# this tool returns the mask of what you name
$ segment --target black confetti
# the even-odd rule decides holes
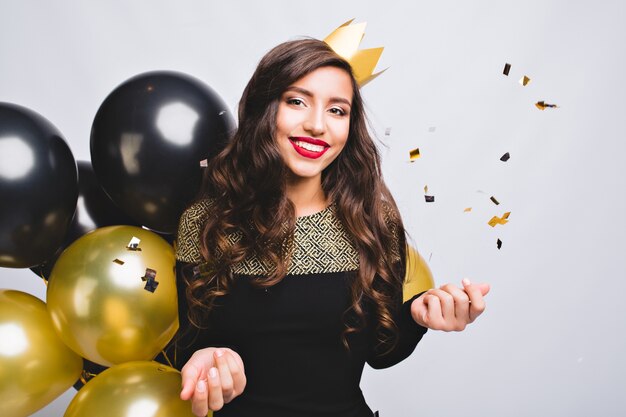
[[[156,271],[152,269],[148,268],[146,268],[145,276],[141,277],[143,282],[144,281],[155,280],[156,275]]]
[[[159,284],[159,282],[152,280],[148,280],[145,285],[144,289],[151,292],[152,293],[154,293]]]
[[[500,159],[501,161],[505,162],[509,160],[510,159],[510,155],[509,152],[508,152],[503,155],[502,156]]]
[[[157,271],[149,268],[146,268],[145,276],[141,277],[143,279],[141,280],[146,282],[144,289],[153,293],[156,289],[158,287],[159,283],[155,278],[156,278]]]

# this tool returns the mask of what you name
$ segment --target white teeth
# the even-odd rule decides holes
[[[296,146],[306,149],[313,152],[320,152],[324,150],[324,147],[319,145],[315,145],[307,142],[299,141],[295,141]]]

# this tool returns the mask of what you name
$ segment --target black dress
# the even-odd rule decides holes
[[[187,209],[181,218],[177,243],[177,264],[181,329],[176,348],[176,367],[181,368],[195,351],[204,347],[228,346],[240,355],[245,367],[247,384],[243,393],[213,415],[220,417],[372,417],[372,412],[365,402],[359,385],[365,362],[377,369],[389,367],[401,361],[411,354],[427,329],[415,323],[410,316],[410,304],[419,294],[402,304],[402,294],[397,294],[397,308],[394,313],[400,332],[400,341],[391,353],[381,356],[378,351],[373,330],[368,326],[365,331],[350,335],[348,339],[350,350],[346,350],[341,340],[344,323],[344,313],[351,305],[350,286],[358,268],[358,255],[347,233],[336,215],[334,203],[319,213],[297,218],[292,259],[288,273],[280,283],[267,289],[259,289],[251,285],[252,280],[267,272],[267,266],[255,256],[233,267],[235,282],[228,295],[218,298],[205,330],[195,331],[188,326],[182,274],[190,272],[194,266],[205,261],[199,251],[199,232],[211,210],[210,201],[202,201]],[[404,273],[403,262],[395,255],[397,273]],[[390,249],[398,254],[397,247]]]

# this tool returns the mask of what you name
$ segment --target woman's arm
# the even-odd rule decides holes
[[[396,346],[387,354],[381,356],[380,351],[385,347],[375,348],[366,361],[373,369],[382,369],[390,367],[400,362],[408,357],[415,349],[421,339],[428,329],[416,323],[411,316],[411,303],[424,293],[420,293],[403,303],[400,307],[396,309],[396,313],[394,316],[394,320],[398,328],[398,340]],[[403,296],[400,293],[399,302],[400,304]]]

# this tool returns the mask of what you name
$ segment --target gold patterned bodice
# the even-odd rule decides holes
[[[321,211],[313,214],[296,218],[291,262],[287,273],[295,275],[349,271],[357,270],[359,265],[358,253],[350,236],[337,216],[336,211],[336,205],[333,203]],[[176,256],[179,261],[191,263],[201,263],[205,262],[200,250],[200,234],[204,224],[211,214],[212,202],[208,200],[202,200],[189,207],[181,217],[179,225],[176,248]],[[252,256],[234,265],[231,269],[234,274],[253,275],[266,275],[271,270],[269,265],[257,256]],[[241,238],[240,233],[234,233],[227,237],[232,244]],[[396,244],[392,251],[394,261],[399,260],[399,252]]]

